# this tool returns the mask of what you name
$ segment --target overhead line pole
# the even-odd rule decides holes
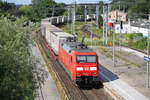
[[[75,1],[72,8],[72,34],[75,34],[75,22],[76,18],[75,13],[76,15],[75,8],[76,1]]]
[[[108,25],[107,27],[108,19],[108,3],[106,6],[106,23],[105,21],[106,28],[105,39],[105,43],[107,46],[108,39],[107,37],[108,33]]]
[[[115,66],[115,33],[113,31],[113,69]]]
[[[99,21],[98,23],[99,19],[99,5],[96,5],[96,19],[97,29],[99,29]]]
[[[70,23],[71,10],[71,7],[69,5],[68,10],[68,16],[67,21],[68,27],[70,30],[71,33],[72,31],[72,24],[70,28],[69,22]]]
[[[91,40],[92,38],[91,45],[93,50],[93,24],[91,19],[91,26],[90,24],[91,27],[90,28],[91,32],[90,30],[91,34]]]
[[[149,65],[149,61],[147,61],[147,69],[146,74],[147,72],[146,78],[147,82],[146,80],[146,88],[149,88],[149,71],[150,73],[149,69],[150,71]],[[150,39],[150,26],[149,24],[149,28],[147,42],[147,55],[149,59],[149,52],[150,42],[149,37]],[[149,15],[149,22],[150,20],[150,13]]]
[[[103,45],[105,45],[105,21],[104,17],[105,11],[105,6],[103,6]]]
[[[54,17],[54,12],[55,10],[53,5],[52,12],[52,17]]]
[[[84,16],[85,14],[85,21],[86,23],[87,15],[87,6],[85,4]]]

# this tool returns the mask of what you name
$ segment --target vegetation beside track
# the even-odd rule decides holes
[[[52,59],[52,56],[50,51],[46,48],[42,39],[41,37],[39,40],[39,37],[36,41],[37,45],[39,48],[45,61],[47,66],[48,66],[48,69],[54,80],[56,84],[58,90],[61,96],[61,99],[64,100],[87,100],[85,96],[78,87],[76,87],[74,83],[69,79],[69,77],[62,67],[57,61],[57,60]]]
[[[26,21],[27,20],[23,17],[14,21],[10,20],[5,17],[0,17],[0,96],[1,100],[33,100],[35,96],[35,90],[38,86],[37,84],[36,86],[37,81],[35,78],[33,73],[36,73],[37,71],[35,68],[35,62],[36,62],[31,53],[30,43],[31,45],[32,43],[32,41],[30,37],[31,33],[34,29],[34,26],[28,26],[25,24],[24,24]]]

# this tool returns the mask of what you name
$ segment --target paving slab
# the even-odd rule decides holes
[[[114,74],[111,72],[107,70],[107,72],[105,68],[101,66],[100,69],[101,73],[101,77],[104,81],[105,79],[104,86],[105,86],[112,89],[124,99],[127,100],[149,100],[149,99],[135,89],[125,82],[120,79]]]

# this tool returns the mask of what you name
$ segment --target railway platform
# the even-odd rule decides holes
[[[110,91],[117,93],[115,94],[112,94],[112,96],[115,95],[120,99],[127,100],[149,100],[149,98],[148,98],[138,91],[122,80],[117,77],[116,75],[111,72],[107,70],[102,66],[101,67],[101,79],[102,79],[104,83],[103,82],[104,86],[105,89],[106,87],[106,91],[108,89]],[[120,95],[117,95],[116,94],[118,94]]]
[[[39,50],[38,46],[34,45],[36,46],[31,46],[33,56],[36,56],[34,57],[38,60],[38,64],[37,62],[36,67],[40,70],[42,70],[42,75],[43,73],[42,77],[43,81],[42,79],[43,82],[38,84],[41,84],[41,87],[37,90],[38,94],[37,92],[37,98],[36,96],[35,100],[61,100],[60,96],[58,92],[54,81],[49,73],[43,58]]]
[[[101,65],[100,66],[101,78],[103,82],[105,90],[108,90],[112,96],[116,95],[116,99],[119,98],[119,99],[128,100],[150,100],[150,96],[149,95],[150,93],[150,89],[147,89],[145,86],[145,76],[143,68],[144,66],[138,68],[131,65],[125,65],[120,63],[121,61],[122,60],[117,61],[119,62],[120,65],[113,68],[112,64],[113,66],[112,58],[109,58],[98,50],[97,47],[93,47],[96,52],[98,53],[100,60],[101,61],[99,61]],[[135,54],[134,56],[137,58],[138,57],[142,57],[145,55],[136,51],[125,48],[124,47],[124,51],[129,51]]]

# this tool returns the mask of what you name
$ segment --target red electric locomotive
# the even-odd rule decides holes
[[[99,68],[98,57],[96,53],[97,52],[95,52],[91,49],[81,43],[74,41],[68,41],[61,44],[61,46],[59,48],[59,59],[62,64],[63,64],[65,69],[68,73],[72,80],[73,80],[77,83],[83,83],[81,82],[87,83],[100,82],[99,77]]]

